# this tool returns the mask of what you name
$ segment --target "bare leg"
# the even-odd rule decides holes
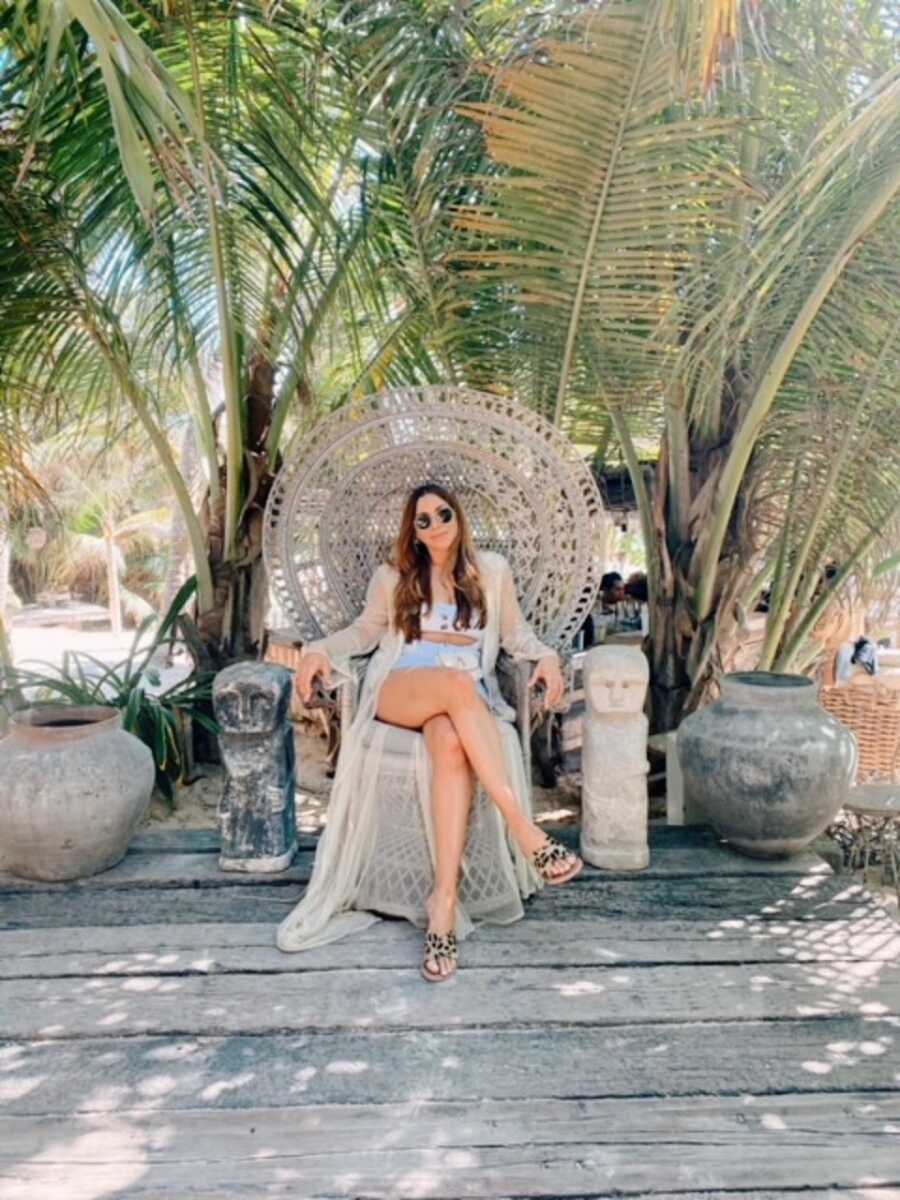
[[[434,887],[427,903],[430,929],[438,933],[447,933],[453,929],[461,859],[464,850],[473,795],[472,771],[458,735],[448,716],[439,714],[424,723],[423,732],[432,767],[432,804],[436,858]],[[425,966],[434,973],[448,974],[452,966],[447,959],[430,957]]]
[[[378,718],[389,723],[420,730],[431,717],[444,714],[452,721],[467,757],[491,800],[496,804],[506,821],[511,834],[524,853],[528,855],[547,841],[547,835],[524,814],[519,806],[506,771],[500,735],[493,716],[477,690],[473,680],[466,673],[449,668],[427,668],[423,667],[389,673],[381,688],[377,710]],[[551,871],[562,875],[572,867],[572,859],[552,864]]]

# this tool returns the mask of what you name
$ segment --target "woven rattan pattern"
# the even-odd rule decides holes
[[[856,736],[859,753],[857,784],[878,780],[890,781],[900,779],[900,691],[880,687],[874,684],[866,687],[842,686],[828,686],[820,689],[820,703],[829,713],[847,726]]]
[[[459,495],[479,548],[501,552],[510,562],[523,612],[541,639],[559,649],[569,644],[596,600],[602,570],[601,541],[606,517],[594,478],[574,447],[545,419],[508,398],[454,387],[395,390],[352,402],[318,424],[304,440],[300,454],[283,468],[271,491],[265,518],[264,552],[271,587],[285,618],[303,641],[325,636],[349,624],[362,608],[367,583],[378,564],[384,560],[398,528],[403,502],[410,489],[428,479],[443,483]]]

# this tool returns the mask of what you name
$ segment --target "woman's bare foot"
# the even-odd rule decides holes
[[[454,932],[457,896],[455,892],[436,892],[431,894],[426,901],[426,910],[428,914],[428,932],[444,935]],[[450,958],[429,955],[424,960],[425,969],[432,974],[445,976],[451,974],[456,968],[456,962]]]
[[[549,839],[547,833],[538,826],[532,823],[528,823],[519,830],[514,831],[514,836],[523,853],[530,861],[535,850],[546,845]],[[554,876],[561,876],[569,873],[579,860],[579,856],[573,851],[569,851],[565,857],[548,863],[544,871]]]

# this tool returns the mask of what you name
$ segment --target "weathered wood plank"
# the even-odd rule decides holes
[[[736,1190],[715,1190],[667,1192],[638,1192],[626,1191],[579,1193],[578,1200],[604,1200],[608,1197],[628,1196],[630,1200],[799,1200],[867,1200],[898,1200],[898,1189],[892,1185],[865,1185],[859,1188],[804,1188],[801,1193],[796,1189]],[[289,1197],[296,1200],[298,1193],[295,1185],[273,1182],[254,1193],[254,1197]],[[191,1200],[235,1200],[236,1195],[243,1197],[243,1193],[236,1193],[230,1189],[210,1191],[203,1189],[183,1193]],[[363,1195],[354,1190],[352,1197],[347,1191],[338,1196],[333,1193],[319,1192],[309,1200],[368,1200],[381,1194],[367,1192]],[[139,1192],[140,1200],[173,1200],[170,1191],[160,1191],[151,1185]],[[515,1196],[506,1191],[492,1194],[491,1200],[520,1200]],[[96,1193],[92,1190],[81,1200],[95,1200]],[[428,1192],[429,1200],[447,1200],[447,1197],[435,1196]],[[130,1188],[123,1196],[135,1197],[139,1194]],[[391,1197],[402,1197],[402,1193],[390,1192]],[[452,1200],[459,1200],[460,1193],[455,1193]],[[557,1195],[553,1192],[553,1200],[558,1200]],[[305,1192],[302,1200],[308,1200]],[[194,1189],[203,1185],[195,1184]]]
[[[217,828],[194,829],[160,828],[151,825],[140,827],[130,844],[129,853],[143,852],[158,853],[165,852],[188,853],[218,853],[220,848],[220,838]],[[306,835],[310,842],[317,840]]]
[[[302,888],[257,884],[252,887],[237,885],[215,888],[186,888],[92,891],[84,889],[52,893],[41,892],[0,897],[0,930],[90,926],[134,926],[169,922],[183,924],[214,921],[237,922],[255,921],[279,922],[302,893]]]
[[[794,1193],[893,1200],[898,1186],[900,975],[896,964],[900,929],[866,892],[820,863],[760,864],[722,849],[707,829],[652,830],[654,870],[620,877],[590,870],[575,884],[536,897],[517,926],[481,928],[462,948],[463,970],[448,986],[430,989],[416,974],[421,935],[406,922],[385,921],[355,938],[298,957],[278,954],[273,927],[299,896],[313,841],[291,877],[248,879],[219,875],[212,830],[188,843],[142,836],[119,870],[74,887],[22,888],[0,898],[0,917],[12,927],[0,936],[0,1031],[0,1100],[12,1117],[0,1123],[0,1196],[84,1200],[107,1196],[192,1200],[244,1196],[605,1196],[762,1200]]]
[[[900,961],[900,926],[888,916],[878,913],[854,920],[769,922],[756,918],[722,923],[660,919],[650,922],[600,918],[582,927],[573,938],[571,922],[548,919],[533,913],[513,927],[483,925],[462,946],[463,967],[554,966],[563,958],[568,966],[799,962]],[[8,931],[0,933],[0,978],[12,979],[80,975],[170,975],[248,972],[279,974],[311,969],[407,967],[419,948],[421,933],[407,922],[384,921],[348,939],[296,955],[280,953],[274,945],[275,927],[269,923],[123,926]]]
[[[657,1097],[726,1093],[770,1094],[805,1091],[900,1090],[896,1019],[831,1018],[819,1020],[690,1023],[617,1027],[555,1027],[546,1031],[501,1028],[445,1030],[318,1032],[262,1036],[111,1037],[0,1045],[0,1104],[9,1115],[43,1115],[109,1111],[111,1106],[162,1111],[196,1108],[238,1108],[403,1102],[415,1096],[423,1100],[470,1101],[556,1098]]]
[[[211,887],[296,886],[308,882],[314,857],[312,850],[299,853],[289,868],[277,873],[222,872],[218,864],[218,856],[206,853],[150,853],[144,852],[130,853],[117,865],[100,874],[61,883],[52,883],[15,877],[7,872],[0,872],[0,895],[10,897],[20,894],[33,895],[39,893],[62,895],[76,891],[97,892],[138,888]]]
[[[219,834],[215,828],[191,829],[165,828],[149,825],[140,828],[131,843],[131,850],[140,850],[152,852],[171,851],[186,853],[195,852],[219,852]],[[649,821],[649,838],[651,846],[660,850],[667,847],[698,847],[721,844],[721,841],[709,826],[670,826],[662,818]],[[579,834],[577,825],[550,822],[545,824],[557,837],[573,845],[577,842]],[[314,845],[318,839],[318,834],[298,834],[300,846]],[[785,862],[797,862],[794,858]],[[755,861],[747,858],[748,863]]]
[[[600,1026],[672,1021],[794,1019],[798,1017],[900,1014],[900,965],[866,963],[635,967],[572,967],[563,963],[553,969],[517,967],[514,971],[468,967],[464,975],[436,988],[421,981],[415,968],[419,957],[411,951],[408,969],[309,970],[281,975],[268,986],[256,975],[139,976],[0,981],[0,1009],[4,1014],[4,1034],[11,1038],[65,1038],[108,1034],[267,1033],[308,1029],[453,1028],[466,1024],[484,1027],[554,1023],[564,1025],[589,1024]]]
[[[700,1192],[688,1191],[677,1192],[661,1191],[628,1193],[630,1200],[898,1200],[898,1190],[891,1184],[883,1186],[867,1184],[859,1188],[804,1188],[800,1192],[796,1187],[789,1190],[778,1189],[727,1191],[717,1189]]]
[[[743,920],[753,916],[766,920],[826,920],[868,915],[880,909],[870,894],[847,878],[813,874],[804,877],[758,876],[686,878],[611,877],[596,873],[561,887],[547,887],[527,905],[546,917],[573,922],[594,921],[601,917],[625,917],[635,920],[654,920],[663,914],[685,920]],[[214,887],[171,887],[106,889],[68,888],[52,891],[40,890],[0,896],[0,929],[15,929],[103,925],[157,924],[175,920],[183,924],[214,921],[279,921],[302,894],[302,887],[288,883],[235,883],[230,880]]]
[[[62,893],[78,890],[98,891],[139,887],[167,887],[190,886],[212,887],[269,885],[284,886],[308,882],[314,858],[314,846],[300,851],[289,868],[274,874],[249,874],[221,871],[217,855],[201,850],[130,851],[119,864],[100,874],[63,883],[51,883],[21,878],[0,870],[0,894],[10,895],[39,892]],[[640,880],[688,879],[741,876],[746,877],[811,878],[831,876],[831,868],[817,856],[805,855],[792,860],[776,860],[769,863],[739,855],[708,839],[695,846],[675,845],[662,847],[654,856],[649,867],[640,873]],[[602,870],[588,865],[578,884],[617,879],[636,879],[635,873]]]
[[[167,852],[182,853],[205,853],[218,855],[220,848],[220,835],[216,828],[193,828],[189,829],[169,828],[160,828],[150,825],[140,828],[130,843],[129,853],[163,853]],[[298,832],[297,841],[300,849],[315,849],[319,839],[317,834]]]
[[[220,869],[217,855],[202,853],[130,853],[116,866],[100,874],[63,883],[49,883],[42,881],[18,879],[8,874],[0,874],[0,893],[9,896],[19,893],[47,892],[54,894],[85,890],[94,892],[138,888],[194,887],[293,886],[305,884],[310,876],[314,855],[313,850],[299,852],[289,868],[276,873],[227,872]]]
[[[896,1128],[900,1117],[900,1094],[868,1094],[647,1100],[509,1102],[431,1103],[415,1098],[404,1104],[180,1113],[176,1122],[170,1114],[127,1111],[84,1117],[0,1119],[0,1176],[5,1200],[86,1199],[103,1195],[199,1197],[253,1195],[404,1197],[597,1197],[639,1192],[811,1188],[864,1188],[870,1181],[886,1186],[900,1183]]]

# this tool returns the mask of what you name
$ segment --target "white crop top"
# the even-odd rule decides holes
[[[478,609],[473,610],[470,620],[474,623],[468,628],[455,629],[453,623],[457,614],[457,604],[448,602],[436,602],[430,612],[426,612],[426,607],[423,603],[420,615],[420,627],[422,632],[458,634],[472,640],[465,644],[475,649],[483,643],[485,630],[473,624],[479,619]],[[459,645],[463,643],[450,643]]]

